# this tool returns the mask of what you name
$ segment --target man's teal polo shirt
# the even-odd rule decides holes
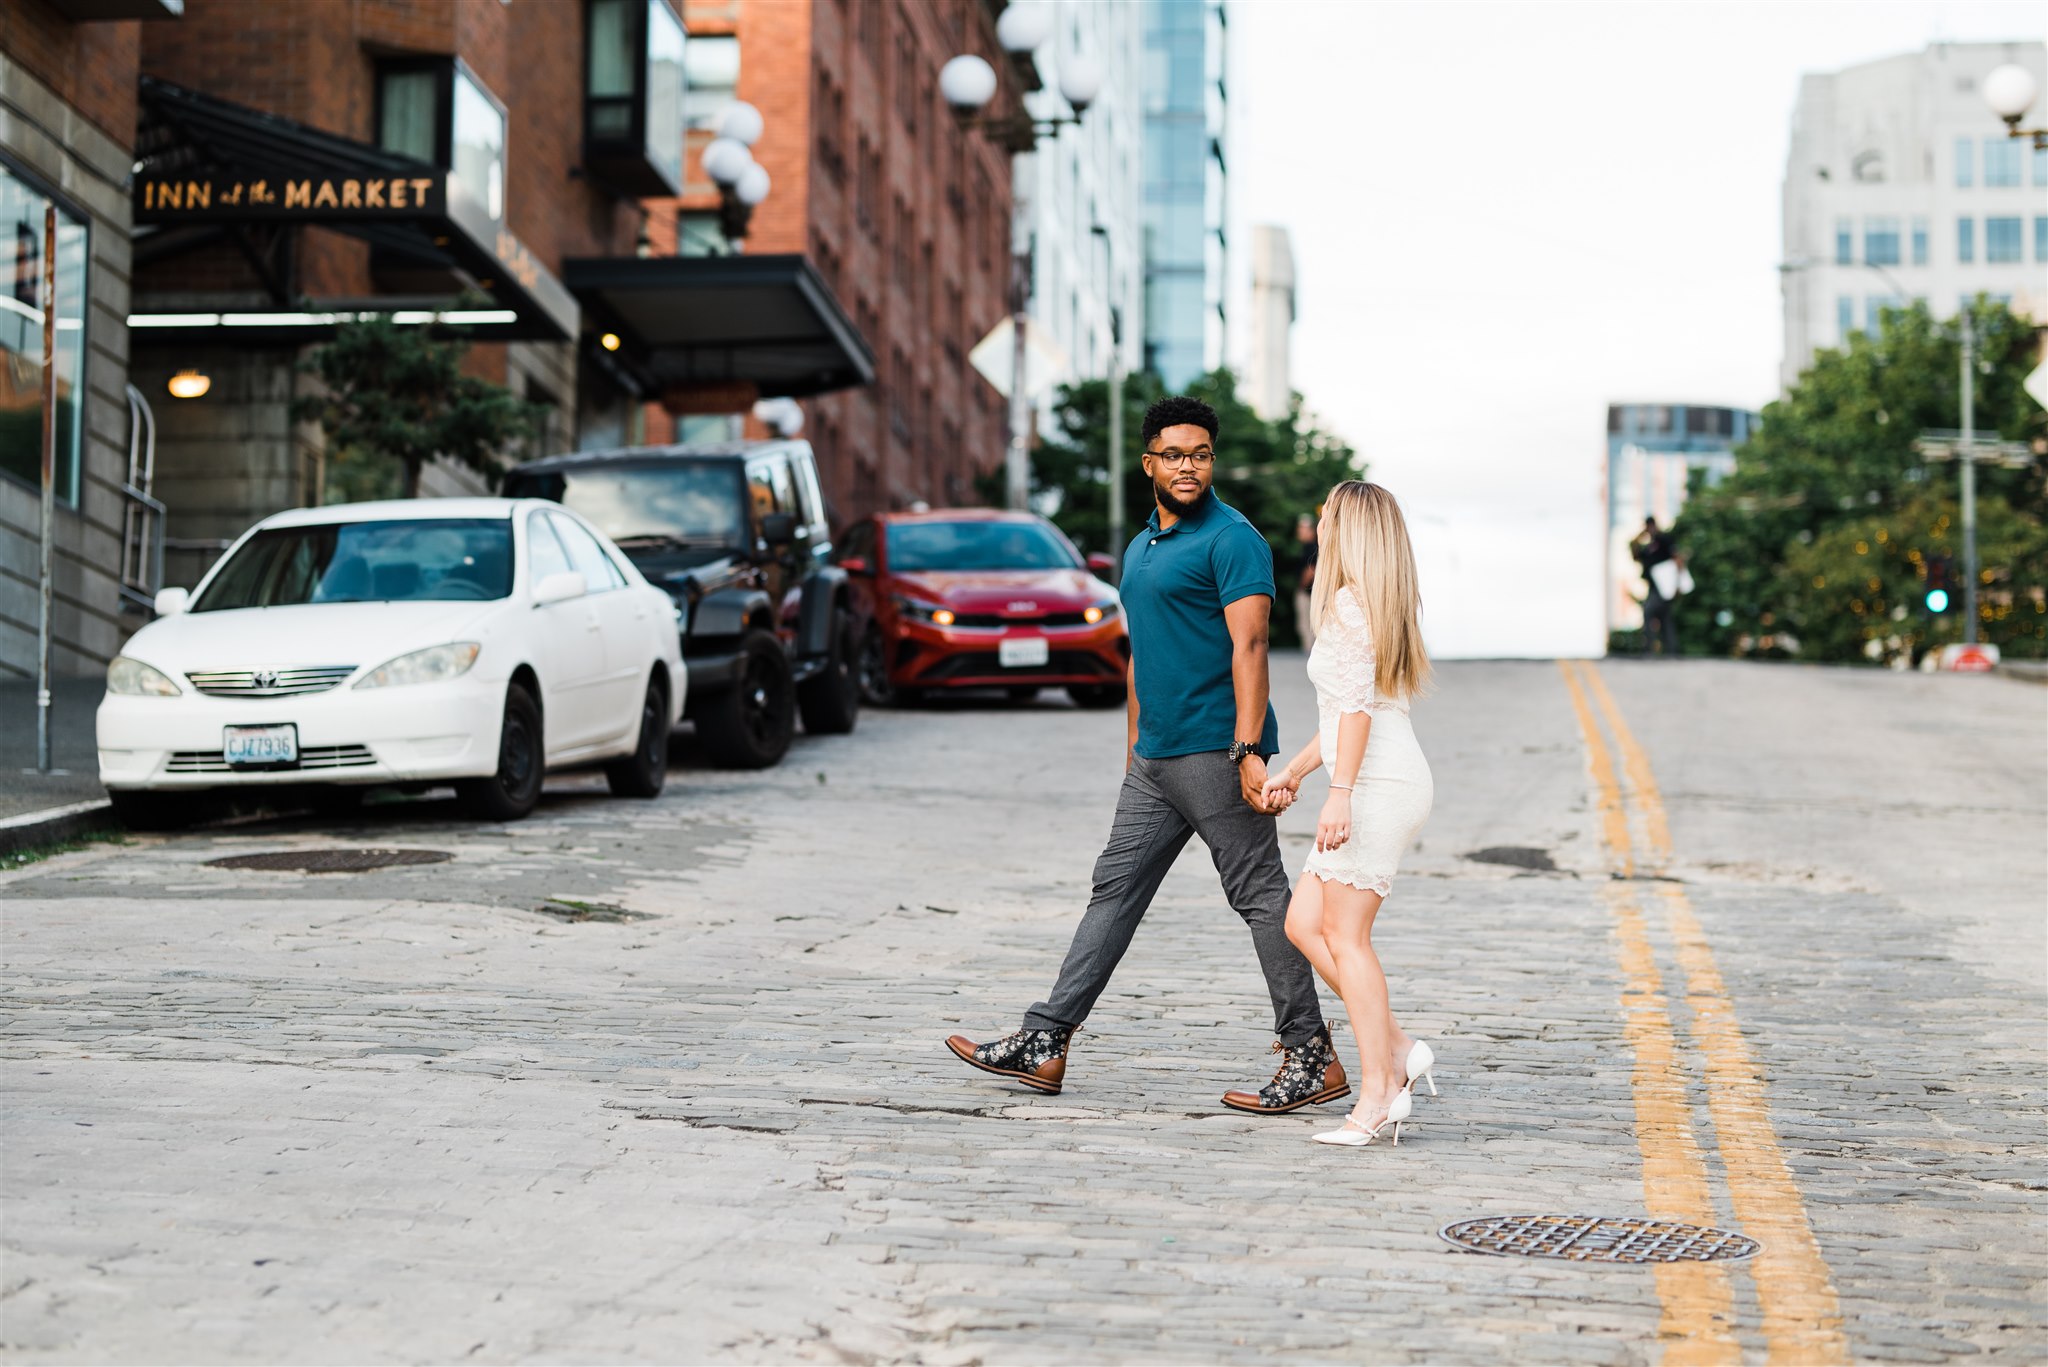
[[[1276,594],[1270,549],[1260,532],[1241,514],[1218,499],[1212,490],[1171,527],[1161,531],[1157,509],[1125,552],[1120,592],[1131,638],[1139,711],[1138,757],[1154,759],[1228,749],[1235,739],[1237,708],[1232,675],[1233,645],[1223,608],[1245,597]],[[1260,752],[1270,757],[1278,748],[1277,718],[1268,702]]]

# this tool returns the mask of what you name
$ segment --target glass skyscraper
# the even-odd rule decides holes
[[[1144,362],[1174,390],[1223,363],[1225,338],[1226,184],[1225,6],[1221,0],[1145,0],[1145,204],[1145,313]]]

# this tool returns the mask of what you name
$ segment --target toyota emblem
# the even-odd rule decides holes
[[[278,680],[278,673],[273,670],[259,670],[254,673],[253,682],[256,688],[262,690],[270,690],[276,687]]]

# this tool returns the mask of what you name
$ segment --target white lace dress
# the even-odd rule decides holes
[[[1376,696],[1376,658],[1367,619],[1348,588],[1338,589],[1330,618],[1320,624],[1306,670],[1317,692],[1321,754],[1326,770],[1335,765],[1339,717],[1365,711],[1372,718],[1366,750],[1352,793],[1351,838],[1335,850],[1310,853],[1304,868],[1324,881],[1337,881],[1387,897],[1403,851],[1411,848],[1431,810],[1434,780],[1411,727],[1407,700]]]

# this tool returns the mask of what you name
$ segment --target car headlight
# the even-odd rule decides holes
[[[124,656],[117,656],[108,664],[107,687],[110,693],[128,696],[179,696],[181,689],[164,673],[138,660]]]
[[[1112,598],[1090,606],[1083,611],[1084,622],[1093,625],[1117,615],[1120,609],[1117,601]]]
[[[950,609],[916,600],[900,595],[893,595],[892,600],[899,612],[910,619],[943,627],[953,625],[957,618]]]
[[[480,646],[476,643],[451,643],[409,653],[388,661],[370,672],[353,687],[358,689],[442,682],[454,679],[467,672],[478,657]]]

